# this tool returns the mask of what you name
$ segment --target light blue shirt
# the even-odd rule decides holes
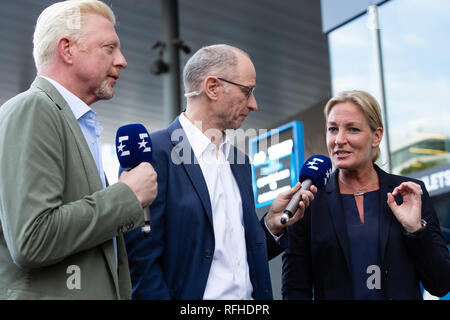
[[[68,104],[78,122],[96,164],[103,188],[107,187],[102,163],[101,144],[99,139],[102,132],[103,128],[96,119],[96,114],[89,106],[76,96],[53,79],[44,76],[40,76],[50,82],[58,91]]]
[[[44,76],[40,76],[49,81],[58,91],[70,107],[74,115],[77,120],[83,134],[96,164],[103,188],[106,188],[106,180],[102,163],[101,144],[99,139],[102,132],[103,128],[96,119],[96,113],[84,102],[60,84],[54,80]],[[113,237],[116,259],[116,266],[117,264],[117,239]]]

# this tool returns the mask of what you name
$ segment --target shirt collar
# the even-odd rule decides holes
[[[90,112],[94,113],[94,119],[96,114],[88,105],[75,95],[60,84],[56,81],[48,77],[44,76],[39,76],[49,81],[57,90],[65,100],[68,104],[72,111],[76,119],[78,120],[84,115]]]
[[[206,135],[199,129],[182,113],[181,113],[179,117],[179,121],[183,128],[190,143],[196,157],[199,158],[207,149],[210,145],[214,145]],[[219,146],[219,150],[222,150],[226,160],[230,152],[231,144],[226,134],[224,134],[223,139]]]

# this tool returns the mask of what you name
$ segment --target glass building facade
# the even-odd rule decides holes
[[[384,71],[387,117],[389,133],[392,173],[409,174],[440,165],[450,163],[450,56],[448,52],[450,45],[448,38],[450,2],[443,0],[434,0],[430,3],[418,0],[391,0],[379,7],[381,43]],[[377,85],[371,32],[367,15],[364,15],[329,33],[329,38],[333,94],[350,89],[359,89],[368,91],[380,100]]]

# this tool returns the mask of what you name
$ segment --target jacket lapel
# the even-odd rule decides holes
[[[177,164],[181,164],[183,166],[189,177],[193,186],[197,193],[201,201],[212,228],[213,226],[213,222],[211,204],[207,187],[203,174],[187,137],[177,117],[175,121],[167,128],[169,134],[169,138],[174,147],[171,153],[172,161],[176,161]]]
[[[245,162],[246,163],[241,163],[236,159],[241,159],[236,156],[240,153],[235,146],[231,146],[230,154],[228,158],[230,165],[231,170],[239,189],[241,198],[243,214],[244,225],[249,226],[251,225],[248,220],[251,217],[246,214],[248,212],[256,212],[249,207],[249,203],[253,203],[248,199],[253,199],[253,195],[249,195],[247,191],[248,190],[245,184],[245,178],[243,178],[248,176],[248,172],[247,172],[249,163]],[[248,232],[248,228],[246,228],[246,232]]]
[[[83,166],[90,188],[90,192],[94,192],[102,189],[102,183],[94,160],[77,120],[68,104],[53,85],[45,79],[38,76],[33,83],[32,86],[38,88],[46,93],[48,97],[52,100],[61,111],[61,113],[74,137],[76,141],[76,146],[79,150],[81,157]]]
[[[380,207],[379,228],[380,252],[381,264],[384,260],[384,255],[386,250],[386,246],[388,241],[390,228],[394,216],[389,207],[387,203],[387,193],[392,192],[395,187],[395,183],[388,174],[375,165],[375,168],[377,172],[379,177],[380,192],[379,209]]]
[[[335,170],[326,186],[327,201],[328,209],[334,228],[336,234],[340,245],[342,249],[347,265],[350,271],[349,246],[349,242],[348,235],[344,213],[338,185],[337,180],[338,174],[338,170]]]
[[[326,187],[328,210],[332,220],[334,228],[345,257],[348,267],[350,266],[349,253],[349,242],[347,232],[345,217],[343,214],[343,209],[337,181],[338,173],[336,169]],[[386,194],[394,189],[395,183],[388,174],[375,165],[374,165],[379,177],[380,192],[379,207],[381,210],[379,219],[379,230],[380,252],[381,262],[383,263],[384,256],[389,236],[390,228],[393,219],[393,215],[387,203]]]

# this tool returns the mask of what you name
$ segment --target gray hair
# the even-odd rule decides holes
[[[187,62],[184,68],[183,75],[183,79],[185,92],[194,92],[192,91],[200,92],[202,84],[205,78],[210,75],[214,75],[224,77],[228,77],[235,72],[238,62],[237,52],[240,52],[248,57],[248,54],[241,50],[232,46],[224,44],[218,44],[209,46],[203,47],[196,52]]]
[[[38,71],[44,66],[49,63],[56,49],[58,40],[63,37],[67,37],[76,42],[79,42],[83,35],[83,27],[87,15],[92,14],[96,14],[104,17],[110,21],[115,26],[115,17],[111,9],[103,2],[96,0],[70,0],[55,3],[44,10],[40,15],[37,21],[33,38],[33,55],[36,67]]]

